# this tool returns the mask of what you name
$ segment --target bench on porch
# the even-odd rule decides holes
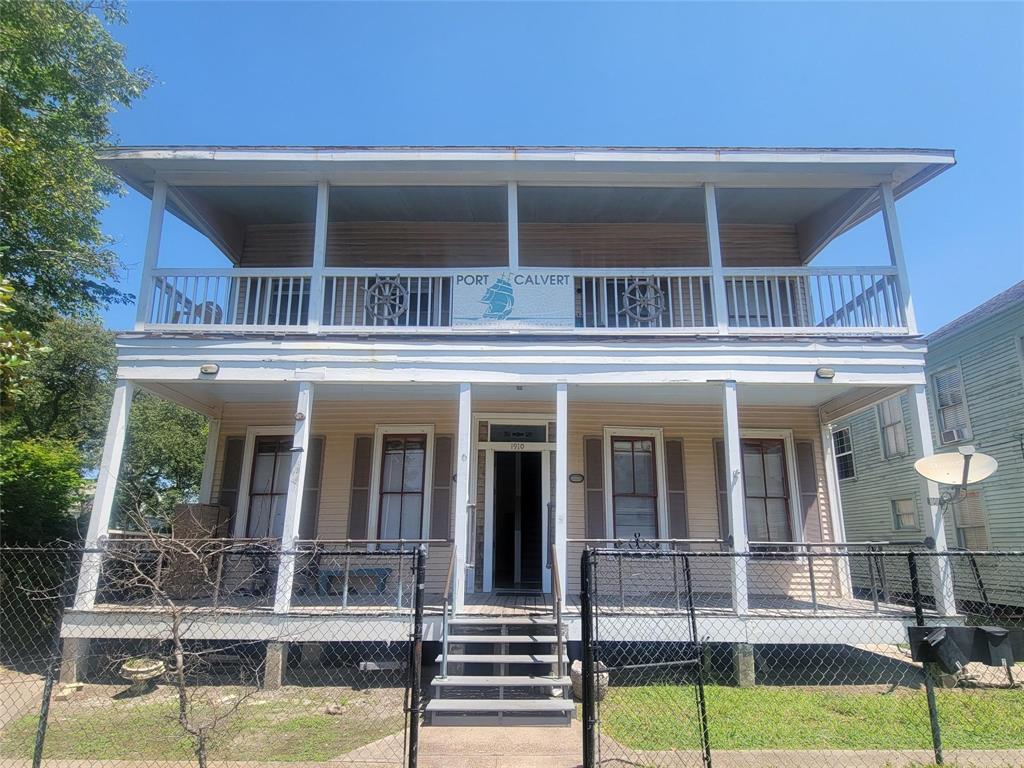
[[[372,583],[376,594],[385,594],[393,569],[388,567],[364,567],[346,568],[344,564],[337,565],[333,564],[327,565],[320,564],[317,568],[317,594],[322,597],[331,593],[331,582],[335,579],[344,579],[347,571],[349,581],[341,587],[355,592],[351,585],[353,579]]]

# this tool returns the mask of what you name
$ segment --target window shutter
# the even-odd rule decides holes
[[[605,524],[605,514],[603,480],[603,441],[601,437],[584,437],[585,487],[585,537],[592,539],[600,539],[606,537]]]
[[[348,538],[357,540],[369,538],[368,531],[368,521],[372,456],[373,440],[372,436],[364,435],[357,435],[354,439],[352,480],[348,524]]]
[[[668,537],[678,539],[688,538],[688,525],[685,486],[685,476],[683,440],[668,438],[665,442],[666,481],[668,498],[667,500],[669,523]]]
[[[452,499],[452,480],[453,474],[452,459],[453,437],[449,435],[440,435],[435,437],[434,447],[432,492],[430,512],[431,516],[429,537],[433,539],[448,539],[450,530]]]
[[[719,537],[724,539],[728,537],[731,533],[727,493],[725,452],[724,441],[715,439],[714,445],[716,485],[718,502],[719,524]]]
[[[817,473],[814,454],[814,446],[812,441],[795,441],[797,476],[800,498],[801,526],[805,532],[808,519],[817,519],[819,513],[817,491]],[[836,535],[833,531],[833,540]]]
[[[230,437],[225,440],[223,466],[218,501],[220,505],[227,508],[227,516],[228,520],[225,531],[218,526],[217,534],[223,536],[231,535],[236,514],[245,440],[241,437]]]

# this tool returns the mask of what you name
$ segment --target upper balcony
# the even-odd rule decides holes
[[[953,162],[950,155],[843,157],[784,151],[773,160],[747,158],[723,172],[720,161],[684,154],[668,172],[659,166],[662,154],[641,161],[613,151],[594,167],[545,156],[531,165],[516,153],[503,165],[490,156],[440,159],[441,150],[414,154],[378,168],[383,150],[370,150],[363,165],[351,165],[352,157],[281,160],[279,155],[256,159],[239,150],[226,154],[118,150],[106,159],[124,179],[154,199],[135,329],[142,331],[341,334],[495,334],[900,336],[916,334],[893,201]],[[831,242],[880,211],[885,226],[867,266],[808,266]],[[228,260],[225,267],[161,267],[158,261],[182,263],[178,242],[160,243],[165,208],[204,236]]]

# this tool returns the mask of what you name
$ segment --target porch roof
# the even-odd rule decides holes
[[[694,188],[708,181],[721,187],[719,211],[723,221],[796,226],[805,262],[813,258],[828,242],[880,210],[874,191],[882,182],[891,182],[898,199],[956,163],[952,149],[685,147],[586,147],[500,146],[470,147],[272,146],[169,146],[116,147],[100,152],[100,160],[135,190],[150,197],[155,178],[162,178],[175,188],[168,201],[168,210],[209,237],[232,257],[231,236],[244,221],[260,221],[261,212],[295,205],[296,187],[308,187],[322,181],[347,186],[350,207],[379,220],[380,186],[502,186],[513,181],[525,186],[609,187],[599,201],[589,192],[582,201],[546,196],[533,207],[543,211],[545,220],[574,221],[581,207],[598,222],[608,209],[614,212],[640,207],[645,215],[658,208],[628,188],[662,187],[669,199],[672,188]],[[435,195],[403,195],[401,210],[413,220],[437,216]],[[694,200],[665,200],[660,206],[685,220],[704,216],[698,195]],[[485,196],[471,205],[470,220],[500,218],[501,206]],[[258,187],[257,195],[217,193],[209,187]],[[306,204],[301,217],[312,217],[312,204]],[[522,212],[528,216],[531,207],[527,198]]]

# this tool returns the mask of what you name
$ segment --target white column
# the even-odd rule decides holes
[[[200,484],[199,501],[202,505],[211,503],[213,480],[219,441],[221,422],[220,416],[208,418],[208,436],[204,456],[203,470]]]
[[[821,437],[825,468],[828,499],[831,514],[832,534],[833,541],[840,542],[847,542],[835,456],[832,423],[824,423],[819,420],[821,427]],[[850,564],[849,558],[840,558],[837,564],[839,576],[841,596],[852,597],[852,586]]]
[[[157,266],[168,187],[165,181],[157,179],[154,184],[146,243],[137,306],[135,329],[142,330],[149,318],[150,308],[154,290],[152,272]]]
[[[300,527],[302,502],[304,494],[314,396],[314,385],[310,382],[300,382],[293,428],[292,456],[281,543],[281,548],[274,611],[280,613],[289,611],[290,606],[295,566],[295,549]]]
[[[135,386],[131,381],[117,380],[100,464],[96,483],[92,509],[85,541],[86,552],[83,556],[75,602],[76,609],[89,609],[94,605],[102,560],[101,554],[96,550],[102,546],[108,533],[126,435],[131,404]]]
[[[518,186],[516,182],[509,182],[507,186],[507,201],[508,253],[509,269],[515,271],[519,269],[519,225],[518,202]]]
[[[556,384],[555,506],[555,521],[554,540],[559,568],[559,579],[562,589],[561,598],[565,600],[567,595],[567,527],[568,471],[568,408],[567,383]]]
[[[728,309],[724,271],[721,249],[715,184],[704,183],[705,201],[705,218],[709,261],[712,272],[713,305],[714,315],[720,335],[728,333]]]
[[[892,265],[896,268],[905,321],[910,334],[918,334],[917,326],[904,254],[900,229],[895,207],[894,197],[891,183],[883,183],[880,187],[880,200],[889,251]]]
[[[927,457],[934,454],[934,448],[925,385],[921,384],[908,387],[907,392],[910,404],[912,434],[919,447],[920,456]],[[937,610],[940,615],[954,615],[956,612],[952,569],[948,557],[927,558],[932,561],[932,577]],[[947,547],[945,524],[941,507],[931,501],[937,500],[940,494],[938,485],[931,481],[925,481],[927,512],[925,518],[925,534],[935,540],[935,551],[941,553],[946,551]]]
[[[464,605],[466,585],[466,567],[469,537],[476,533],[469,530],[469,518],[472,430],[472,399],[471,384],[465,383],[460,385],[456,464],[454,546],[456,557],[453,602],[456,612]]]
[[[724,381],[723,386],[723,419],[725,466],[728,512],[734,552],[744,553],[748,552],[745,505],[745,491],[742,470],[742,451],[737,398],[737,386],[735,381]],[[733,557],[732,561],[733,595],[733,608],[738,615],[746,614],[748,609],[747,561],[744,557]]]
[[[326,253],[329,195],[330,185],[326,182],[320,182],[317,189],[312,270],[310,282],[310,294],[308,322],[308,328],[311,333],[315,333],[319,331],[322,319],[324,302],[324,271],[326,263]]]

